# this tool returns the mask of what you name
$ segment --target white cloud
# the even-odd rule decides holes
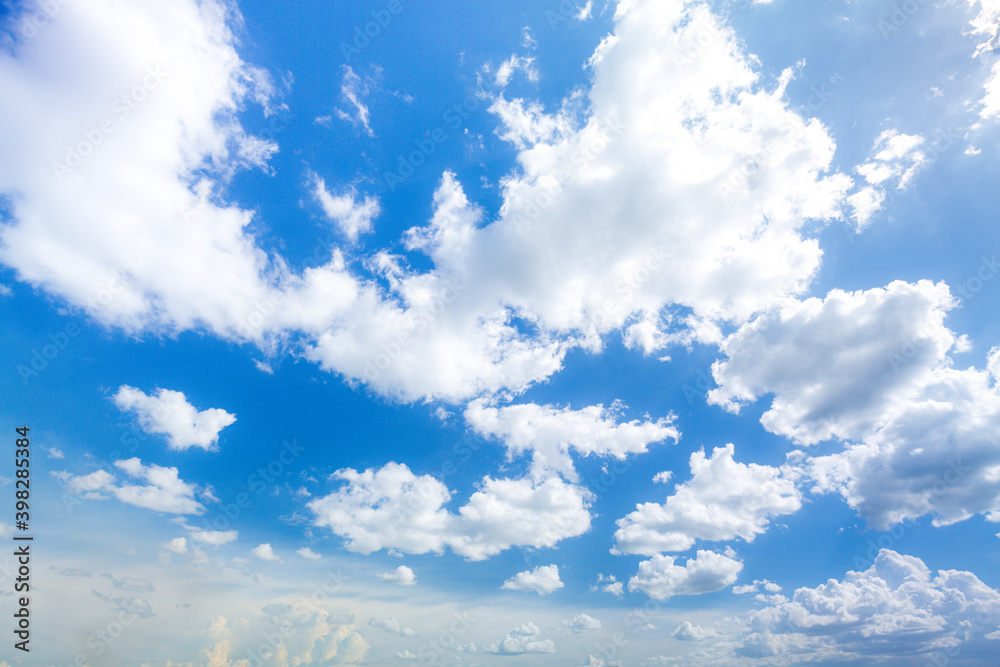
[[[926,142],[922,136],[904,134],[895,129],[882,131],[873,146],[871,158],[865,163],[857,167],[856,171],[863,176],[868,183],[874,185],[880,185],[895,178],[897,189],[906,189],[918,170],[927,160],[926,156],[919,148]]]
[[[529,622],[513,630],[502,639],[486,648],[487,653],[503,655],[517,655],[533,653],[555,653],[555,646],[551,639],[540,639],[541,631],[534,623]]]
[[[97,0],[83,4],[64,3],[37,35],[0,57],[0,86],[9,93],[0,100],[0,117],[6,130],[0,137],[0,152],[25,156],[16,170],[11,164],[0,169],[0,193],[17,193],[11,212],[16,223],[1,229],[0,260],[17,271],[18,277],[90,312],[97,320],[133,331],[156,325],[167,331],[204,327],[228,335],[266,294],[267,256],[244,231],[251,214],[234,206],[213,203],[221,183],[233,170],[263,164],[278,147],[246,134],[235,117],[246,99],[262,90],[259,70],[247,67],[237,55],[227,23],[229,4],[188,0],[164,4]],[[65,87],[66,76],[80,85]]]
[[[602,625],[600,621],[586,614],[579,614],[571,619],[564,620],[560,623],[560,627],[571,631],[578,634],[595,631],[601,629]]]
[[[407,238],[432,237],[434,244],[407,249],[429,252],[434,268],[415,274],[385,252],[370,259],[375,276],[354,274],[336,247],[329,262],[295,275],[281,257],[267,254],[246,231],[252,213],[217,202],[221,184],[234,169],[263,164],[277,146],[247,137],[234,114],[251,97],[266,102],[271,85],[237,56],[222,3],[186,0],[162,6],[97,0],[84,6],[66,5],[41,34],[3,58],[3,154],[28,155],[33,162],[0,170],[0,193],[14,193],[13,224],[4,228],[1,260],[26,280],[77,306],[87,307],[97,320],[135,332],[198,329],[271,348],[293,337],[304,342],[307,356],[324,368],[403,400],[437,398],[455,402],[507,389],[516,393],[558,371],[568,348],[600,349],[603,336],[646,322],[643,335],[630,338],[648,352],[692,330],[692,322],[741,321],[785,295],[802,293],[820,265],[819,243],[799,233],[807,221],[840,216],[852,180],[831,170],[835,145],[821,124],[789,110],[783,95],[788,72],[774,89],[762,89],[753,59],[721,19],[698,3],[636,1],[618,6],[614,31],[591,58],[592,87],[572,94],[551,114],[534,100],[493,98],[499,134],[518,148],[518,170],[503,179],[501,213],[491,224],[468,226],[482,217],[453,176],[446,175],[435,198],[435,221]],[[93,127],[86,109],[103,109],[147,77],[146,66],[162,66],[163,80],[62,184],[48,173],[65,146],[83,142],[79,128]],[[342,92],[350,110],[341,112],[371,131],[364,95],[368,81],[345,69]],[[67,76],[81,85],[72,94],[60,86]],[[103,44],[98,56],[77,45]],[[692,308],[692,317],[675,317],[674,309]]]
[[[154,465],[144,466],[137,457],[126,460],[117,460],[114,465],[131,477],[147,482],[145,485],[127,484],[115,485],[115,476],[102,469],[83,476],[70,476],[65,479],[66,487],[69,492],[90,499],[105,498],[105,493],[111,494],[120,501],[140,507],[166,513],[181,514],[200,514],[205,508],[194,499],[196,487],[186,483],[178,477],[178,469]]]
[[[715,448],[710,458],[702,451],[692,453],[690,460],[692,476],[688,482],[677,486],[674,494],[668,497],[665,504],[644,503],[617,523],[615,552],[649,555],[664,552],[688,550],[697,540],[722,541],[740,538],[748,542],[765,532],[771,518],[796,512],[801,506],[801,496],[793,481],[784,476],[781,469],[755,464],[744,464],[733,461],[734,446]]]
[[[371,618],[367,625],[378,628],[388,633],[404,637],[415,637],[419,635],[411,628],[403,626],[394,616],[387,619],[379,620]]]
[[[338,195],[331,194],[328,190],[324,179],[315,174],[311,174],[312,193],[315,200],[319,203],[328,219],[337,224],[343,234],[352,241],[356,241],[361,234],[372,232],[372,220],[380,214],[381,208],[377,199],[373,197],[357,198],[357,193],[351,188]]]
[[[694,558],[689,558],[683,566],[676,565],[673,556],[654,555],[651,559],[640,563],[638,574],[629,580],[629,590],[642,592],[655,599],[662,600],[678,595],[694,595],[708,593],[720,590],[732,584],[744,566],[741,562],[728,556],[709,551],[699,550]]]
[[[161,547],[171,552],[182,555],[187,552],[187,540],[183,537],[178,537],[167,543],[162,544]]]
[[[365,96],[370,92],[371,82],[367,77],[363,79],[355,73],[352,67],[348,65],[342,65],[343,76],[341,87],[342,98],[353,108],[348,112],[338,108],[335,111],[338,117],[355,125],[361,126],[368,136],[374,136],[370,123],[370,110],[361,98]]]
[[[995,355],[989,358],[986,369],[953,370],[949,351],[965,349],[963,340],[944,325],[944,317],[957,304],[946,284],[923,281],[913,284],[894,282],[885,288],[852,293],[834,290],[824,299],[789,301],[741,328],[722,344],[728,360],[717,362],[712,369],[720,388],[710,391],[709,400],[735,411],[745,401],[773,393],[771,407],[760,420],[768,430],[807,445],[835,438],[851,442],[842,452],[806,460],[802,467],[821,492],[838,492],[874,526],[884,530],[898,522],[933,513],[935,525],[955,523],[979,513],[999,517],[1000,503],[995,490],[1000,454],[992,444],[1000,422],[1000,395],[997,390]],[[984,257],[977,275],[990,276],[1000,269],[995,257]]]
[[[228,531],[219,531],[197,530],[189,527],[190,532],[189,535],[192,540],[205,544],[216,546],[220,546],[235,541],[238,537],[238,531],[234,530]]]
[[[688,621],[684,621],[681,625],[676,628],[670,635],[683,641],[700,641],[716,635],[713,631],[694,625]]]
[[[376,573],[377,578],[390,583],[394,583],[403,586],[413,586],[416,582],[416,577],[412,569],[406,566],[399,566],[393,572],[385,573]]]
[[[200,411],[190,404],[182,392],[159,388],[155,396],[147,395],[141,391],[123,384],[113,398],[115,404],[121,411],[131,411],[135,413],[141,426],[147,432],[167,435],[170,448],[177,450],[199,447],[208,451],[216,451],[219,432],[236,421],[236,416],[218,408],[213,408]]]
[[[679,440],[681,433],[673,426],[674,416],[653,421],[618,423],[615,408],[605,409],[603,405],[590,406],[579,410],[532,404],[512,405],[495,408],[480,400],[471,402],[465,412],[465,419],[479,435],[498,437],[504,441],[509,458],[530,451],[532,455],[532,473],[540,479],[553,471],[563,474],[572,481],[579,481],[570,454],[570,448],[585,456],[613,456],[621,461],[631,454],[647,453],[647,445],[668,439]]]
[[[618,581],[614,575],[609,575],[599,574],[596,582],[590,586],[590,590],[595,591],[599,590],[608,593],[621,597],[624,593],[622,582]]]
[[[756,593],[762,589],[770,593],[777,593],[782,590],[781,586],[775,583],[765,579],[766,580],[755,580],[750,584],[738,586],[734,586],[733,593],[739,595],[743,595],[751,593]]]
[[[270,544],[268,543],[264,543],[250,550],[259,559],[267,561],[279,561],[281,560],[274,552]]]
[[[534,64],[534,58],[511,55],[509,59],[503,62],[497,69],[494,79],[494,83],[498,86],[503,87],[507,85],[515,72],[521,71],[529,81],[537,82],[539,78],[539,74]]]
[[[533,570],[520,572],[504,582],[501,588],[506,590],[527,591],[536,592],[542,595],[546,595],[564,587],[563,583],[560,579],[557,565],[538,566]]]
[[[304,547],[296,551],[299,555],[306,559],[311,560],[319,560],[323,557],[317,553],[312,551],[309,547]]]
[[[382,549],[394,549],[406,553],[442,552],[445,546],[470,560],[483,560],[513,546],[551,547],[561,540],[587,532],[590,525],[589,505],[591,494],[584,488],[555,479],[539,481],[484,478],[478,491],[454,514],[443,508],[452,496],[444,484],[430,475],[416,476],[405,465],[390,463],[380,469],[358,472],[352,469],[337,471],[332,477],[346,482],[340,489],[306,504],[316,514],[315,525],[327,527],[347,540],[346,549],[365,554]]]
[[[51,448],[47,447],[45,448],[49,455],[49,458],[57,459],[61,459],[65,458],[64,453],[60,449],[56,448]]]
[[[944,326],[944,317],[956,305],[946,284],[923,281],[913,284],[897,281],[884,288],[849,293],[833,289],[825,299],[791,300],[773,308],[726,339],[720,347],[729,359],[713,364],[713,374],[720,387],[709,392],[709,401],[737,413],[741,405],[771,392],[775,394],[770,408],[760,421],[770,431],[807,445],[834,438],[847,439],[859,438],[883,422],[896,405],[910,396],[957,342],[957,337]]]
[[[767,658],[777,655],[792,659],[824,656],[844,662],[871,661],[882,655],[918,655],[930,665],[935,654],[946,661],[956,647],[964,655],[993,655],[996,649],[983,636],[995,629],[1000,609],[1000,593],[988,587],[969,571],[940,570],[935,577],[920,559],[883,549],[869,569],[863,572],[848,572],[841,582],[833,579],[817,587],[797,589],[790,601],[750,613],[739,656],[755,658]]]

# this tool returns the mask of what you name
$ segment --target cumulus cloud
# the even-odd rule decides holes
[[[992,443],[1000,421],[1000,406],[994,352],[983,369],[954,370],[949,352],[967,350],[967,342],[944,325],[944,318],[957,303],[946,284],[923,281],[913,284],[896,281],[885,288],[849,293],[834,289],[825,299],[787,302],[742,327],[725,341],[721,349],[729,357],[712,366],[719,387],[709,392],[709,400],[736,412],[744,402],[772,393],[771,407],[760,420],[767,429],[806,446],[833,439],[851,442],[841,452],[805,460],[802,467],[819,492],[838,492],[874,526],[884,530],[903,520],[934,514],[935,525],[947,525],[978,514],[1000,518],[1000,500],[995,485],[1000,456]],[[1000,269],[997,259],[984,257],[979,271],[983,276]]]
[[[273,91],[262,72],[238,58],[225,4],[187,0],[164,6],[100,1],[62,8],[42,33],[3,58],[2,153],[30,156],[30,162],[0,171],[0,191],[12,196],[11,223],[0,232],[0,259],[24,280],[88,311],[100,322],[138,332],[200,329],[270,349],[294,338],[325,369],[403,400],[433,398],[456,402],[506,389],[516,393],[558,371],[568,349],[600,349],[607,334],[628,328],[630,342],[650,352],[674,340],[711,335],[713,321],[741,321],[780,298],[805,291],[821,260],[817,241],[799,232],[807,222],[840,216],[852,179],[831,169],[835,145],[819,121],[805,119],[789,108],[783,95],[790,71],[771,89],[762,86],[753,60],[721,18],[699,3],[640,1],[618,6],[613,32],[589,59],[593,84],[548,113],[538,101],[494,95],[490,103],[502,139],[516,146],[518,169],[502,179],[502,203],[495,220],[485,220],[452,173],[443,176],[430,222],[403,236],[406,251],[427,253],[433,265],[421,274],[387,251],[368,258],[369,274],[350,267],[337,247],[327,263],[294,273],[282,257],[267,253],[247,230],[253,213],[219,201],[221,186],[235,169],[264,164],[277,146],[247,135],[234,115],[251,98],[268,108]],[[78,128],[94,128],[93,110],[105,110],[145,82],[141,103],[119,120],[108,110],[114,130],[60,181],[51,164],[90,140]],[[342,74],[343,114],[370,133],[363,78],[347,67]],[[346,215],[360,234],[370,212],[356,215],[358,200]],[[81,82],[85,100],[59,86],[66,76]],[[80,46],[95,43],[107,47],[94,53]]]
[[[115,466],[132,478],[142,481],[147,484],[117,483],[114,475],[102,469],[83,476],[70,476],[65,480],[67,491],[89,499],[101,499],[110,494],[122,502],[160,512],[176,514],[200,514],[205,508],[193,498],[198,488],[179,479],[177,468],[162,467],[155,464],[145,467],[138,458],[115,461]]]
[[[597,580],[589,587],[593,591],[601,591],[621,597],[624,593],[622,582],[618,581],[615,575],[609,575],[599,574]]]
[[[492,407],[480,400],[471,402],[465,412],[465,420],[480,435],[497,437],[503,440],[510,458],[531,451],[533,476],[540,478],[557,471],[575,483],[579,480],[569,453],[571,449],[585,456],[612,456],[621,460],[632,454],[646,453],[648,445],[668,439],[679,440],[681,434],[673,425],[674,415],[655,421],[633,421],[618,424],[615,408],[607,409],[602,405],[591,406],[578,410],[533,404],[510,405],[499,408]]]
[[[546,595],[564,587],[563,583],[560,579],[557,565],[538,566],[534,570],[524,571],[517,574],[504,582],[501,588],[507,590],[538,592],[541,595]]]
[[[571,619],[564,620],[560,623],[560,627],[571,631],[578,634],[589,632],[601,629],[602,625],[600,621],[586,614],[579,614]]]
[[[372,220],[378,216],[381,210],[378,200],[373,197],[358,198],[356,193],[353,189],[349,189],[340,194],[332,194],[327,188],[325,180],[313,173],[311,177],[313,198],[320,204],[324,213],[330,221],[335,223],[346,237],[352,241],[356,241],[360,235],[372,231]]]
[[[540,639],[541,631],[534,623],[529,622],[513,630],[502,639],[485,648],[487,653],[503,655],[517,655],[535,653],[555,653],[555,646],[551,639]]]
[[[313,551],[308,547],[304,547],[296,551],[299,555],[306,559],[311,560],[319,560],[323,557],[321,555]]]
[[[184,450],[194,446],[210,451],[216,450],[220,431],[235,422],[236,416],[216,407],[200,411],[190,404],[182,392],[163,389],[159,389],[154,397],[130,386],[122,385],[112,399],[120,410],[134,412],[145,432],[166,435],[171,449]]]
[[[615,552],[651,555],[655,553],[688,550],[697,540],[724,541],[740,538],[748,542],[765,532],[771,518],[796,512],[801,506],[801,495],[792,480],[784,476],[781,469],[763,465],[738,463],[733,459],[734,445],[714,449],[710,458],[702,451],[692,453],[690,460],[692,476],[688,482],[677,486],[673,495],[668,497],[665,504],[644,503],[617,523]]]
[[[416,582],[416,576],[412,569],[406,566],[399,566],[394,571],[387,573],[376,573],[377,578],[390,583],[394,583],[403,586],[413,586]]]
[[[714,363],[712,372],[719,387],[708,393],[709,402],[737,413],[742,405],[766,394],[775,394],[771,406],[760,421],[769,431],[792,438],[795,442],[809,446],[828,439],[857,439],[883,423],[894,406],[910,397],[960,340],[943,324],[947,314],[956,304],[946,284],[923,281],[913,284],[897,281],[884,288],[853,292],[833,290],[823,299],[788,300],[740,328],[723,342],[720,349],[728,358]]]
[[[874,661],[876,657],[920,655],[925,661],[932,661],[934,655],[947,661],[957,647],[967,657],[994,655],[997,647],[984,636],[995,630],[1000,612],[1000,593],[987,586],[971,573],[957,570],[940,570],[934,575],[920,559],[883,549],[870,568],[862,572],[850,572],[840,581],[832,579],[827,584],[796,590],[791,600],[750,613],[739,654],[744,657],[763,658],[780,655],[793,659],[811,657],[843,662]]]
[[[281,559],[274,553],[273,549],[269,543],[264,543],[250,550],[259,559],[267,561],[280,561]]]
[[[681,625],[676,628],[670,635],[682,641],[700,641],[712,637],[715,633],[711,630],[702,628],[693,624],[688,621],[684,621]]]
[[[179,537],[161,545],[161,547],[171,552],[182,555],[187,553],[187,540],[183,537]]]
[[[629,590],[642,592],[652,598],[661,600],[680,595],[694,595],[708,593],[720,590],[732,584],[744,566],[741,562],[728,556],[710,551],[699,550],[694,558],[689,558],[683,566],[676,565],[673,556],[655,555],[651,559],[640,563],[638,574],[629,580]]]
[[[310,501],[307,506],[315,513],[315,525],[329,527],[334,533],[345,538],[347,550],[368,554],[381,549],[395,549],[401,552],[419,554],[430,552],[442,553],[445,546],[470,560],[483,560],[513,546],[551,547],[563,539],[585,533],[590,527],[589,503],[591,494],[584,488],[551,478],[538,482],[527,479],[504,479],[484,478],[479,488],[455,514],[444,508],[452,494],[443,483],[430,475],[416,476],[404,464],[390,463],[380,469],[361,472],[350,469],[338,471],[331,477],[346,483],[329,495]]]

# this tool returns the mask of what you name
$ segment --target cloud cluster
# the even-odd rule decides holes
[[[326,527],[346,540],[345,547],[349,550],[366,554],[382,549],[395,549],[404,553],[419,554],[431,552],[442,553],[445,547],[470,560],[482,560],[514,546],[550,547],[564,539],[582,534],[590,528],[590,493],[584,488],[553,478],[536,483],[529,479],[504,479],[484,478],[480,487],[455,514],[444,508],[453,495],[442,482],[429,475],[416,475],[404,464],[390,463],[381,468],[360,472],[350,469],[339,470],[331,477],[344,483],[337,491],[311,501],[307,505],[315,515],[315,525]]]
[[[981,513],[991,520],[1000,520],[1000,493],[995,489],[1000,456],[993,443],[1000,423],[1000,396],[997,385],[997,350],[991,352],[985,369],[954,370],[949,352],[968,350],[968,341],[944,326],[945,315],[958,304],[946,284],[923,281],[913,284],[897,281],[885,287],[851,293],[833,289],[825,299],[791,300],[761,315],[725,340],[721,349],[728,357],[712,366],[719,387],[709,392],[709,401],[736,412],[746,402],[772,393],[771,407],[760,420],[767,429],[806,446],[833,439],[850,442],[842,452],[808,459],[802,467],[820,492],[837,491],[875,527],[883,530],[899,522],[933,513],[937,525],[950,524]],[[988,276],[1000,266],[994,258],[983,258],[978,274]]]
[[[792,480],[783,475],[781,469],[755,464],[744,464],[733,461],[734,447],[730,444],[723,448],[716,448],[710,458],[702,451],[692,453],[690,461],[692,476],[688,482],[679,485],[664,504],[645,503],[637,506],[637,510],[618,520],[615,536],[615,552],[648,555],[664,552],[680,552],[691,548],[697,540],[724,541],[740,538],[748,542],[766,531],[770,518],[796,512],[801,506],[801,495]]]

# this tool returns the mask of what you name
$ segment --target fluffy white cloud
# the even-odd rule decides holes
[[[711,630],[705,629],[698,626],[694,625],[688,621],[684,621],[681,625],[676,628],[670,635],[683,641],[699,641],[714,636],[715,633]]]
[[[537,592],[541,595],[546,595],[565,587],[559,576],[558,566],[554,565],[536,567],[534,570],[520,572],[504,582],[501,588],[509,590]]]
[[[728,358],[713,365],[713,374],[719,387],[709,392],[709,401],[737,413],[741,405],[767,394],[775,394],[771,406],[760,421],[768,430],[807,445],[834,438],[858,439],[884,422],[894,407],[913,395],[960,340],[944,324],[946,313],[956,305],[947,285],[923,281],[913,284],[897,281],[886,287],[850,293],[832,289],[825,299],[790,300],[776,306],[728,337],[720,347]]]
[[[541,631],[534,623],[529,622],[513,630],[502,639],[485,648],[487,653],[503,655],[516,655],[532,653],[555,653],[555,646],[551,639],[540,639]]]
[[[781,469],[755,464],[742,464],[733,460],[734,446],[730,444],[714,450],[710,458],[702,451],[692,453],[690,460],[692,476],[688,482],[677,486],[674,494],[668,497],[665,504],[644,503],[617,523],[615,552],[649,555],[664,552],[688,550],[697,540],[722,541],[740,538],[749,542],[766,531],[770,518],[796,512],[801,506],[801,495],[792,480],[784,476]]]
[[[337,471],[332,477],[347,483],[336,492],[309,502],[307,506],[317,515],[316,525],[327,527],[347,540],[346,546],[349,550],[366,554],[382,549],[394,548],[407,553],[441,552],[454,519],[442,506],[450,500],[451,494],[443,484],[431,476],[416,476],[405,465],[390,463],[380,469],[361,472],[350,469]]]
[[[760,420],[767,429],[807,445],[830,439],[851,441],[842,452],[807,460],[802,466],[821,492],[837,491],[877,528],[884,529],[904,520],[935,513],[935,524],[951,524],[979,513],[1000,518],[1000,495],[995,488],[1000,470],[1000,455],[992,443],[1000,422],[1000,394],[997,390],[996,353],[990,355],[986,369],[954,370],[949,352],[967,350],[967,341],[943,325],[947,312],[957,304],[946,284],[923,281],[914,284],[895,282],[885,288],[851,293],[834,290],[824,299],[786,302],[738,330],[721,347],[729,358],[712,366],[719,387],[709,393],[709,400],[737,412],[742,403],[772,393],[772,405]],[[984,257],[977,275],[990,276],[1000,270],[996,257]]]
[[[367,625],[378,628],[388,633],[404,637],[415,637],[419,635],[411,628],[403,626],[394,616],[387,619],[379,620],[371,618]]]
[[[560,623],[560,627],[566,629],[570,630],[575,633],[580,634],[601,629],[602,625],[600,621],[586,614],[579,614],[571,619],[564,620]]]
[[[728,556],[710,551],[699,550],[694,558],[689,558],[683,566],[676,565],[673,556],[654,555],[651,559],[640,563],[638,574],[629,580],[629,590],[642,592],[655,599],[662,600],[678,595],[693,595],[714,592],[732,584],[744,566],[741,562]]]
[[[681,435],[673,425],[674,415],[653,422],[636,420],[618,424],[615,406],[608,410],[601,405],[591,406],[578,410],[533,404],[512,405],[499,408],[489,406],[481,400],[470,403],[465,412],[465,419],[475,431],[484,436],[500,437],[506,446],[509,458],[530,451],[532,455],[532,473],[540,478],[554,471],[562,474],[575,483],[578,479],[570,454],[570,448],[583,455],[608,456],[623,459],[630,454],[646,453],[648,445],[670,438],[676,442]]]
[[[69,476],[64,479],[67,489],[70,493],[93,499],[106,498],[106,494],[111,494],[120,501],[140,507],[166,513],[179,514],[200,514],[205,508],[193,498],[197,489],[194,485],[187,484],[179,478],[177,468],[162,467],[157,465],[144,466],[137,457],[126,460],[117,460],[114,465],[131,477],[147,483],[143,485],[126,483],[118,484],[114,475],[103,470],[99,470],[84,476]]]
[[[833,579],[817,587],[797,589],[791,601],[751,612],[739,654],[744,657],[763,658],[780,655],[793,659],[809,657],[841,662],[866,661],[885,655],[919,655],[928,664],[955,654],[954,649],[959,649],[963,657],[994,656],[997,647],[983,636],[996,629],[1000,613],[1000,593],[987,586],[970,572],[943,569],[934,576],[921,560],[883,549],[871,567],[863,572],[848,572],[841,582]]]
[[[416,582],[416,576],[412,569],[406,566],[399,566],[394,571],[387,573],[376,573],[377,578],[390,583],[394,583],[403,586],[413,586]]]
[[[378,200],[372,197],[366,197],[361,200],[357,199],[356,194],[352,189],[338,195],[331,194],[328,190],[325,181],[314,173],[311,177],[312,185],[312,193],[315,199],[319,203],[327,217],[338,226],[343,234],[352,241],[356,240],[361,234],[370,232],[372,228],[372,220],[378,216],[381,210]]]
[[[11,197],[13,223],[0,229],[0,261],[16,270],[20,278],[87,310],[100,321],[134,330],[156,325],[169,330],[203,327],[233,335],[238,325],[267,294],[268,257],[244,231],[252,216],[247,211],[214,202],[219,183],[233,169],[262,164],[278,147],[246,134],[234,116],[251,95],[266,101],[273,88],[263,71],[246,66],[236,54],[227,21],[233,17],[225,2],[184,0],[168,3],[97,1],[83,4],[65,3],[33,38],[0,55],[0,87],[9,92],[0,102],[0,153],[24,156],[16,169],[10,164],[0,167],[0,192]],[[67,76],[80,85],[64,86]]]
[[[179,391],[159,389],[154,397],[127,385],[122,385],[112,399],[119,410],[134,412],[145,432],[167,435],[170,448],[178,450],[197,447],[210,451],[216,450],[219,432],[236,421],[236,416],[218,408],[213,408],[200,411],[188,402],[184,394]]]
[[[454,514],[443,508],[452,496],[444,484],[430,475],[416,476],[404,464],[389,463],[381,469],[358,472],[352,469],[338,471],[331,477],[347,483],[329,495],[310,501],[307,506],[316,514],[315,525],[327,527],[347,540],[346,549],[366,554],[381,549],[394,549],[407,553],[442,552],[445,546],[471,560],[483,560],[513,546],[551,547],[563,539],[580,535],[590,528],[589,504],[591,495],[586,489],[554,478],[540,481],[484,478],[478,491]]]
[[[679,0],[622,2],[614,15],[615,28],[590,59],[592,87],[570,95],[558,111],[548,114],[538,102],[491,95],[500,135],[518,148],[518,169],[503,179],[499,216],[486,222],[450,173],[441,180],[431,222],[404,236],[407,251],[428,253],[434,268],[415,274],[402,259],[383,251],[363,263],[373,274],[354,273],[337,247],[328,262],[296,274],[245,231],[253,213],[219,201],[220,185],[235,169],[264,164],[276,145],[247,136],[234,115],[252,97],[271,113],[275,91],[266,74],[240,61],[226,20],[235,19],[222,2],[185,0],[167,4],[97,0],[84,6],[66,5],[35,38],[2,57],[1,153],[29,157],[0,171],[0,192],[10,195],[12,224],[3,228],[0,260],[28,281],[109,323],[133,331],[202,329],[272,349],[289,340],[302,341],[308,357],[335,373],[408,401],[429,397],[457,401],[505,389],[517,392],[559,370],[567,349],[581,345],[599,349],[602,336],[627,328],[630,343],[651,351],[681,336],[708,336],[713,319],[741,321],[783,296],[803,292],[820,264],[819,243],[799,233],[807,221],[840,216],[852,180],[831,170],[834,144],[821,124],[789,109],[783,96],[790,72],[766,90],[734,33],[704,5]],[[350,117],[371,132],[361,76],[345,69],[342,91]],[[360,233],[375,209],[352,198],[354,207],[333,207]],[[66,158],[67,148],[88,155],[60,179],[51,164]],[[693,309],[691,317],[675,318],[674,307]],[[99,131],[104,114],[112,130]],[[61,86],[67,76],[81,86]]]
[[[280,558],[274,553],[273,549],[269,543],[264,543],[250,550],[259,559],[267,561],[280,561]]]
[[[187,540],[183,537],[178,537],[167,543],[162,544],[161,547],[171,552],[182,555],[187,552]]]
[[[306,559],[311,560],[319,560],[323,557],[317,553],[312,551],[309,547],[304,547],[296,551],[299,555]]]

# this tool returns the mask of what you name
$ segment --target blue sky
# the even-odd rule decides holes
[[[1000,4],[995,0],[777,0],[437,3],[432,13],[408,1],[296,4],[209,0],[4,2],[0,63],[0,311],[4,320],[0,425],[12,445],[19,426],[31,428],[32,653],[0,648],[0,666],[513,665],[992,665],[1000,651],[1000,334],[995,190],[1000,116]],[[14,610],[11,555],[0,561],[4,609]],[[0,539],[16,536],[13,503],[0,520]],[[14,497],[13,455],[0,484]]]

